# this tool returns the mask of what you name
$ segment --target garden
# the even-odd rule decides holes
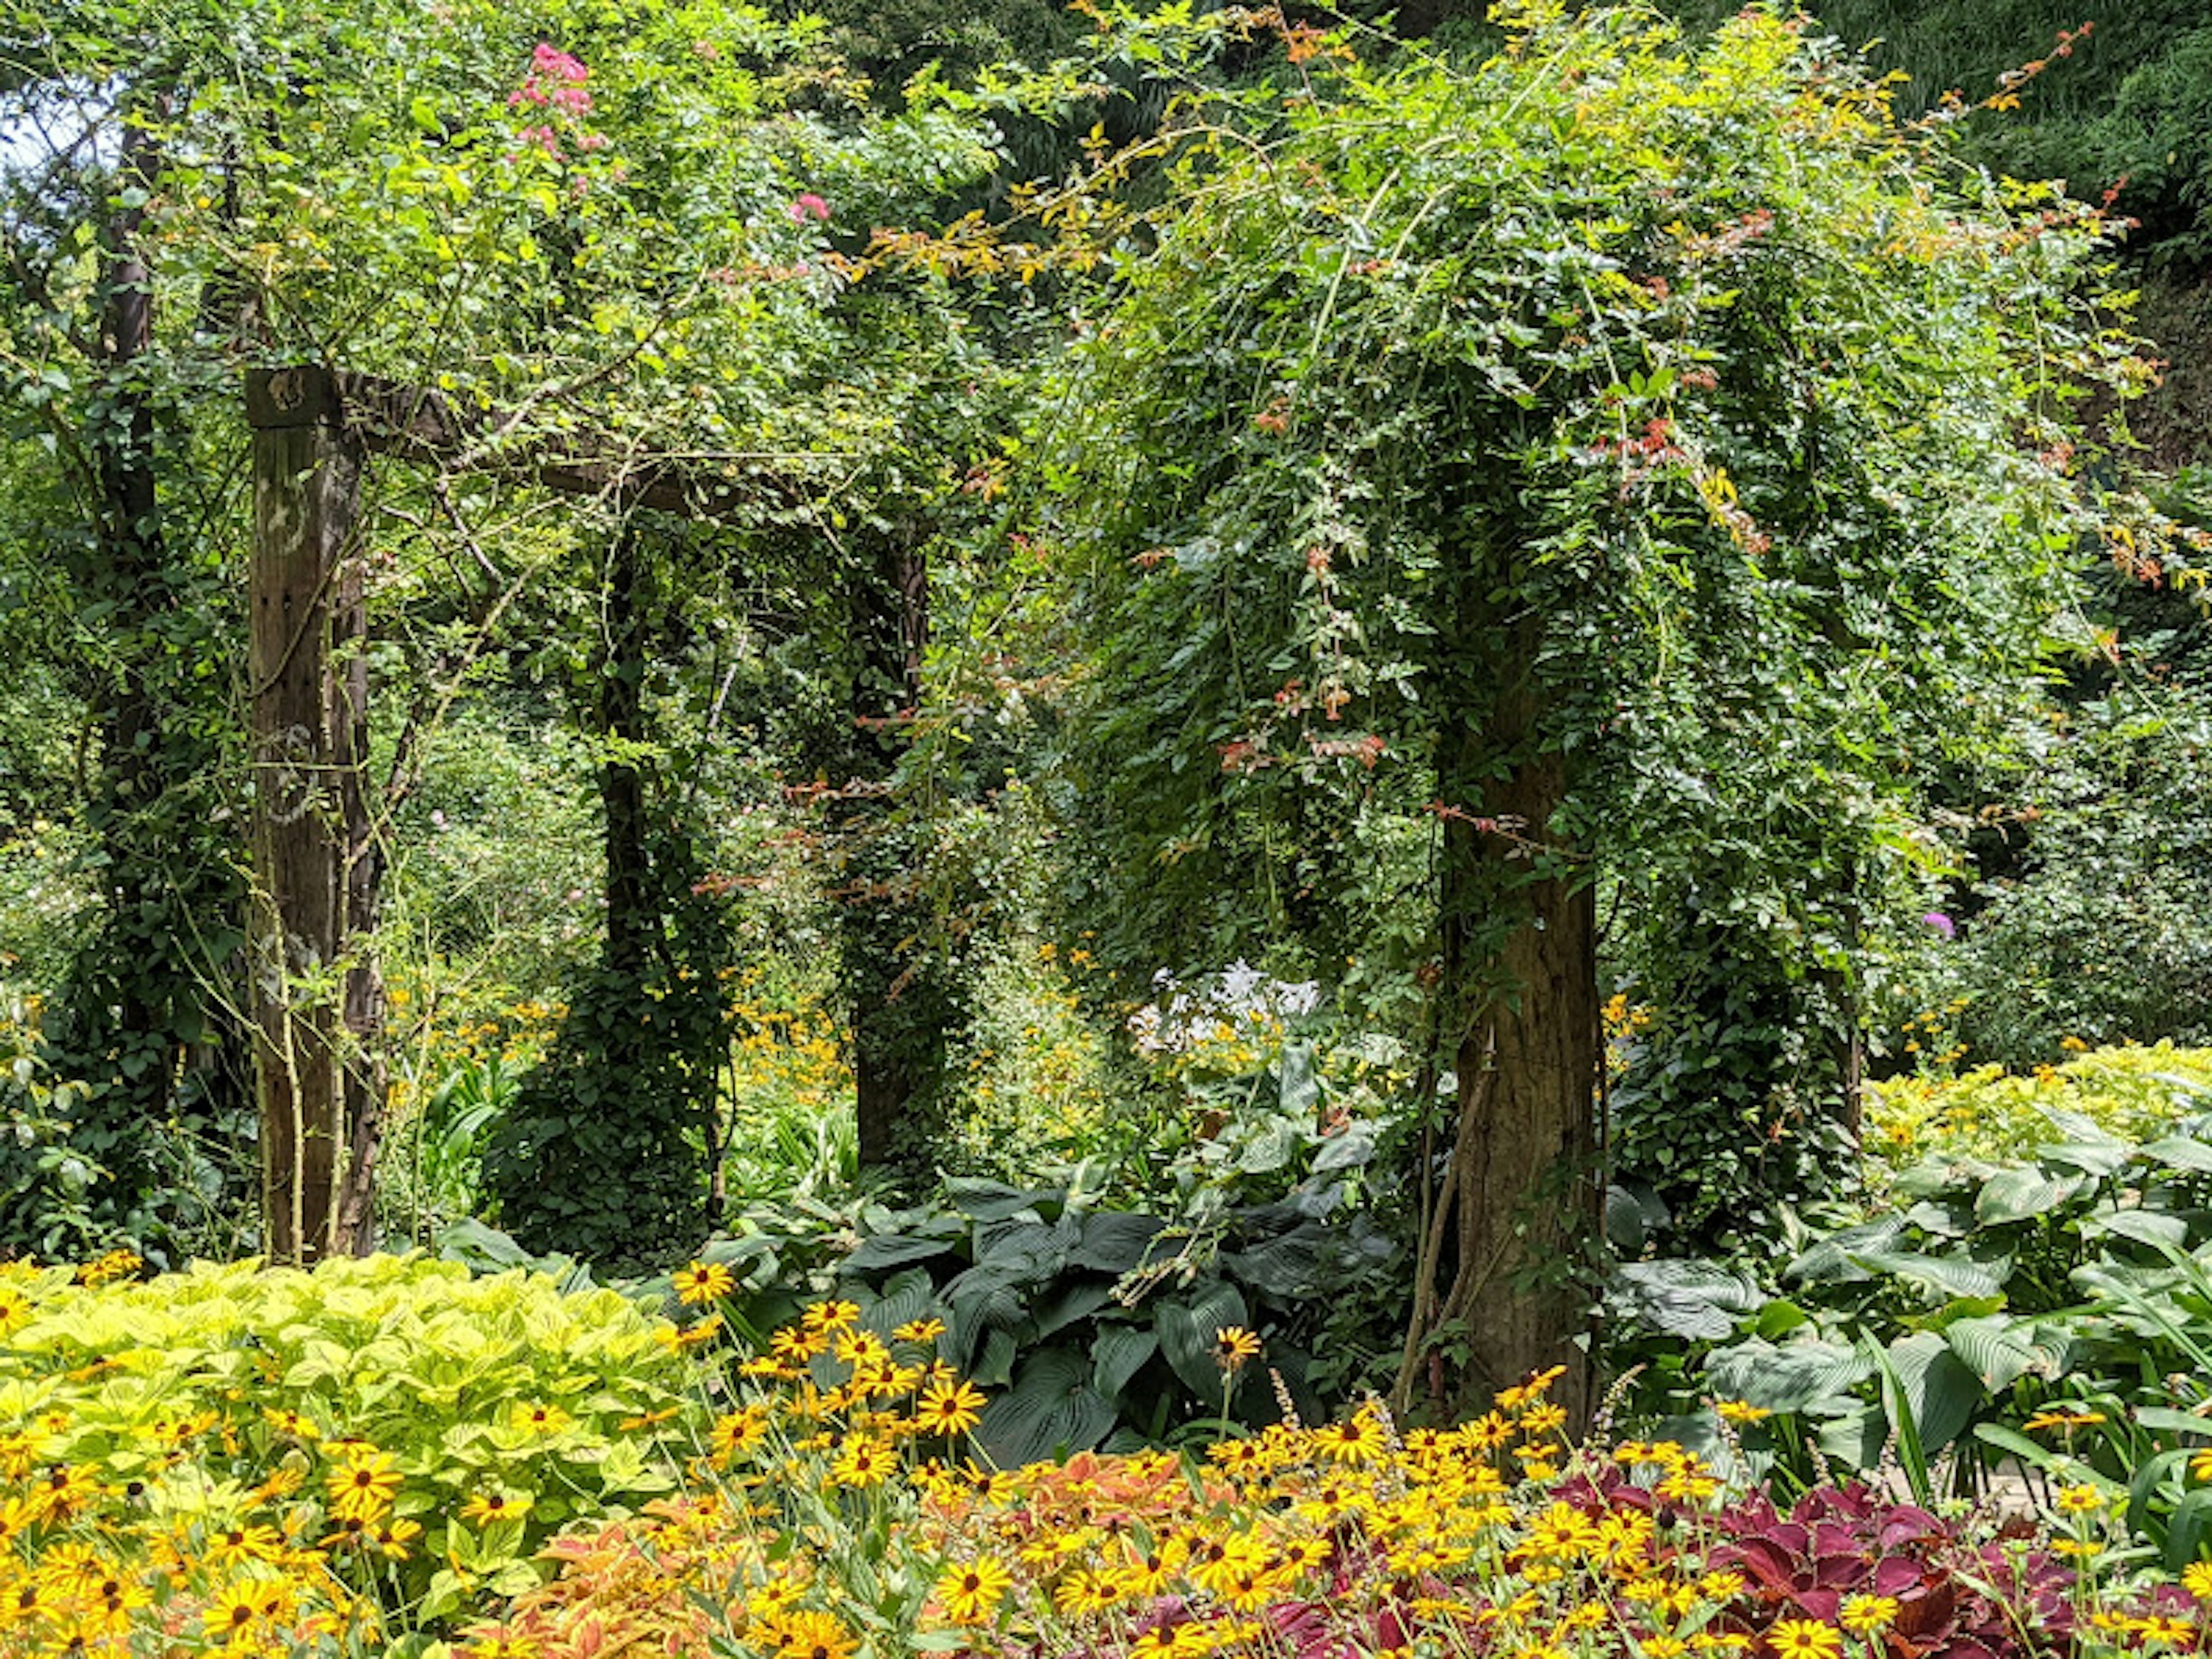
[[[2212,25],[2178,0],[2087,21],[2043,0],[1355,7],[908,0],[889,8],[380,0],[0,0],[0,1659],[2097,1659],[2212,1651],[2212,407],[2204,392]]]

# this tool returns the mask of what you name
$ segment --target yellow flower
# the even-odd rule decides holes
[[[902,1343],[925,1344],[935,1341],[945,1330],[945,1322],[940,1318],[932,1317],[910,1322],[897,1328],[893,1334],[895,1340]]]
[[[702,1306],[729,1294],[735,1287],[736,1280],[733,1270],[725,1262],[709,1263],[696,1261],[674,1273],[672,1280],[678,1300],[686,1305]]]
[[[2197,1480],[2212,1481],[2212,1447],[2208,1447],[2197,1452],[2191,1461],[2191,1473]]]
[[[2068,1514],[2086,1515],[2101,1510],[2106,1506],[2106,1498],[2102,1490],[2094,1485],[2080,1484],[2062,1488],[2056,1496],[2057,1507]]]
[[[201,1613],[206,1636],[214,1642],[228,1643],[246,1632],[261,1615],[260,1596],[264,1587],[252,1580],[239,1580],[221,1589],[208,1602]]]
[[[976,1424],[985,1397],[967,1383],[940,1379],[928,1386],[915,1409],[915,1425],[924,1432],[949,1435],[964,1432]]]
[[[953,1620],[963,1625],[978,1625],[990,1618],[1013,1581],[1011,1573],[1002,1564],[987,1555],[964,1565],[949,1567],[935,1585],[937,1595]]]
[[[1317,1449],[1332,1461],[1356,1466],[1377,1462],[1384,1452],[1385,1438],[1379,1421],[1372,1414],[1364,1412],[1315,1431],[1314,1438]]]
[[[811,1305],[803,1311],[802,1327],[806,1334],[822,1337],[830,1336],[840,1331],[849,1329],[857,1323],[860,1313],[859,1305],[849,1301],[837,1300]]]
[[[1723,1420],[1739,1424],[1757,1424],[1771,1415],[1771,1409],[1754,1407],[1741,1399],[1717,1402],[1715,1409]]]
[[[514,1409],[513,1420],[517,1425],[537,1433],[556,1434],[569,1425],[574,1419],[558,1405],[542,1403],[519,1405]]]
[[[884,1443],[858,1436],[850,1437],[830,1469],[830,1485],[866,1489],[879,1484],[891,1474],[897,1467],[897,1455]]]
[[[1261,1341],[1250,1330],[1239,1326],[1230,1325],[1218,1328],[1212,1349],[1217,1364],[1224,1372],[1234,1373],[1248,1360],[1256,1357],[1261,1352]]]
[[[1887,1628],[1899,1616],[1901,1606],[1894,1597],[1858,1593],[1846,1598],[1841,1607],[1839,1620],[1844,1629],[1856,1634],[1871,1635]]]
[[[2062,1409],[2051,1409],[2038,1413],[2028,1419],[2023,1426],[2029,1432],[2056,1427],[2070,1432],[2075,1428],[2101,1423],[2106,1420],[2103,1413],[2088,1410],[2075,1411]]]
[[[783,1621],[776,1652],[777,1659],[849,1659],[858,1644],[855,1637],[831,1614],[801,1608],[788,1614]]]
[[[1830,1659],[1843,1650],[1842,1635],[1832,1626],[1817,1620],[1799,1619],[1780,1620],[1765,1633],[1768,1644],[1776,1659]]]
[[[2200,1560],[2185,1568],[2181,1577],[2182,1587],[2198,1601],[2212,1605],[2212,1560]]]
[[[331,1513],[340,1519],[368,1522],[374,1520],[391,1503],[401,1483],[396,1463],[390,1455],[367,1445],[355,1444],[344,1448],[343,1462],[325,1478]]]
[[[465,1503],[459,1512],[463,1519],[483,1525],[510,1519],[519,1519],[526,1514],[533,1501],[528,1495],[501,1490],[491,1493],[476,1493]]]

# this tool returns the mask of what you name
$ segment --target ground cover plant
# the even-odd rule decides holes
[[[81,1269],[0,1268],[0,1463],[11,1484],[6,1528],[77,1558],[112,1540],[143,1573],[185,1569],[205,1619],[246,1604],[255,1631],[339,1618],[374,1630],[380,1614],[435,1625],[483,1595],[535,1582],[538,1549],[568,1521],[674,1489],[678,1448],[704,1421],[676,1329],[611,1289],[564,1289],[555,1279],[514,1270],[477,1278],[459,1263],[382,1256],[325,1262],[312,1273],[246,1261],[139,1279],[135,1259],[104,1257]],[[239,1600],[259,1583],[281,1595],[283,1617]],[[35,1599],[16,1619],[37,1625]],[[296,1575],[307,1593],[283,1589]]]

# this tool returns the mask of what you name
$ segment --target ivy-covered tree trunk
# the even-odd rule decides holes
[[[930,1058],[941,1045],[942,1034],[927,1029],[927,1014],[905,963],[918,929],[907,854],[890,811],[890,791],[901,752],[902,724],[919,704],[927,635],[927,559],[903,535],[872,535],[869,556],[854,586],[850,614],[858,659],[852,687],[853,757],[839,828],[847,848],[844,887],[844,970],[854,1034],[858,1154],[862,1167],[884,1167],[906,1152],[911,1107],[932,1080]]]
[[[646,739],[643,706],[646,629],[640,603],[642,576],[638,538],[626,526],[617,537],[607,566],[604,601],[604,659],[599,679],[600,727],[613,750],[599,769],[599,787],[604,811],[607,922],[606,966],[615,973],[636,977],[643,975],[661,925],[651,883],[643,775],[635,758]]]
[[[1594,895],[1581,854],[1559,842],[1554,817],[1568,796],[1567,762],[1547,738],[1545,695],[1535,671],[1541,619],[1531,617],[1480,630],[1477,656],[1498,677],[1485,716],[1479,701],[1443,732],[1438,769],[1443,822],[1440,864],[1441,998],[1458,1015],[1443,1028],[1457,1079],[1457,1121],[1423,1264],[1419,1336],[1432,1346],[1431,1391],[1478,1409],[1490,1393],[1556,1365],[1566,1368],[1553,1392],[1578,1424],[1588,1412],[1592,1374],[1586,1349],[1588,1296],[1579,1273],[1596,1240],[1601,1213],[1595,1095],[1600,1055]],[[1444,1376],[1445,1353],[1464,1357],[1456,1384]]]

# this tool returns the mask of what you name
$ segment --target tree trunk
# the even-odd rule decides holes
[[[615,754],[601,767],[599,781],[605,818],[607,967],[635,979],[645,971],[662,927],[651,879],[643,778],[638,765],[628,758],[644,741],[645,629],[640,605],[642,574],[637,538],[626,525],[619,532],[608,566],[605,599],[605,661],[599,678],[601,730],[616,745]]]
[[[271,1257],[298,1263],[372,1244],[371,1182],[383,1102],[373,1054],[383,1002],[376,967],[362,954],[376,906],[379,858],[371,841],[363,766],[367,688],[361,576],[352,544],[362,451],[343,424],[331,377],[318,368],[256,373],[246,387],[254,460],[254,540],[250,580],[254,757],[255,994],[265,1230]]]
[[[1448,738],[1438,767],[1446,808],[1441,864],[1442,998],[1462,1014],[1443,1047],[1455,1057],[1459,1119],[1427,1268],[1435,1274],[1449,1261],[1449,1288],[1431,1295],[1429,1331],[1466,1356],[1455,1404],[1464,1408],[1538,1370],[1565,1367],[1552,1394],[1580,1425],[1589,1412],[1593,1374],[1586,1349],[1588,1291],[1577,1277],[1596,1239],[1601,1211],[1595,1097],[1601,1053],[1593,890],[1577,858],[1555,842],[1552,819],[1567,796],[1567,766],[1545,743],[1543,697],[1532,668],[1540,641],[1536,623],[1528,619],[1491,631],[1500,683],[1485,728],[1463,727]]]
[[[927,560],[902,537],[887,535],[877,543],[870,568],[862,570],[853,595],[852,623],[861,655],[853,684],[854,759],[851,794],[841,819],[847,843],[846,975],[851,997],[856,1088],[858,1156],[862,1167],[886,1167],[900,1157],[914,1100],[927,1081],[927,1066],[918,1066],[912,1020],[895,1006],[907,981],[898,959],[915,931],[911,902],[901,890],[908,872],[887,842],[888,790],[901,753],[900,726],[920,703],[927,630]]]
[[[93,975],[106,1006],[90,1012],[95,1020],[105,1014],[117,1070],[111,1084],[129,1097],[129,1115],[149,1132],[169,1118],[178,1042],[144,957],[153,952],[180,981],[191,973],[171,934],[149,937],[124,920],[143,908],[148,895],[136,890],[142,872],[161,857],[140,820],[164,793],[166,721],[152,678],[151,650],[140,638],[153,613],[174,602],[161,577],[166,557],[155,470],[155,419],[143,365],[154,343],[151,275],[138,249],[143,206],[118,207],[104,228],[101,336],[108,393],[119,416],[95,444],[99,494],[95,556],[86,573],[87,599],[108,606],[127,654],[100,711],[102,761],[88,816],[102,844],[111,927],[94,949],[107,958]],[[117,175],[122,184],[150,194],[163,167],[159,144],[135,118],[125,118]],[[166,112],[166,100],[155,100],[155,114]]]

